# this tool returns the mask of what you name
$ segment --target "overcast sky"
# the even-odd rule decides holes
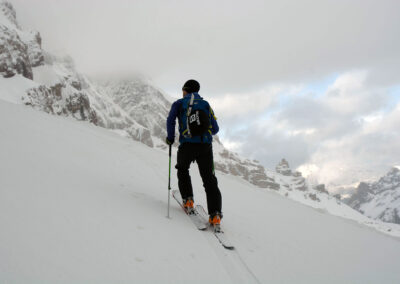
[[[201,95],[210,100],[219,119],[223,140],[231,149],[257,159],[271,169],[284,156],[294,168],[300,167],[305,173],[312,169],[318,181],[333,184],[344,184],[382,174],[392,166],[400,164],[400,31],[400,1],[339,0],[325,1],[199,1],[71,0],[67,1],[41,0],[12,0],[22,27],[38,29],[43,36],[43,47],[50,51],[70,54],[81,72],[92,75],[131,71],[138,71],[146,74],[162,89],[172,96],[179,96],[182,83],[191,77],[201,82]]]

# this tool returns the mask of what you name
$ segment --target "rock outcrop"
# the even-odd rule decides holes
[[[282,159],[275,168],[277,173],[287,177],[286,181],[285,186],[287,189],[292,190],[306,191],[308,187],[305,178],[302,177],[301,173],[297,171],[293,172],[290,168],[288,161],[284,159]]]
[[[90,103],[87,94],[77,89],[71,91],[66,85],[65,83],[58,83],[50,87],[42,85],[36,88],[29,89],[24,97],[22,97],[22,100],[25,105],[28,105],[51,114],[62,115],[66,116],[70,115],[80,120],[87,120],[96,124],[97,121],[96,112],[90,108]]]
[[[367,216],[374,219],[378,219],[386,222],[400,224],[400,170],[394,166],[387,174],[375,182],[361,182],[358,186],[354,194],[349,198],[344,200],[345,203]]]
[[[263,188],[267,188],[277,190],[280,188],[280,185],[276,183],[273,177],[268,176],[267,172],[263,166],[256,161],[252,161],[249,159],[245,159],[241,157],[235,153],[231,152],[224,148],[217,136],[214,143],[215,161],[215,169],[228,174],[239,176],[258,187]]]
[[[291,176],[292,174],[292,172],[289,166],[289,163],[284,159],[282,159],[280,163],[276,166],[276,172],[286,176]]]

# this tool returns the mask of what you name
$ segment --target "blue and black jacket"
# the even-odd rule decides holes
[[[212,143],[212,135],[218,134],[219,127],[212,109],[208,104],[208,109],[210,121],[210,127],[209,132],[201,136],[188,137],[184,137],[182,134],[184,128],[182,124],[182,114],[183,108],[182,106],[183,102],[191,97],[192,93],[187,95],[183,98],[178,100],[173,103],[167,119],[167,137],[169,141],[174,141],[175,137],[175,132],[176,120],[178,117],[179,123],[179,134],[180,132],[179,141],[181,143]],[[194,100],[204,100],[198,93],[194,93]]]

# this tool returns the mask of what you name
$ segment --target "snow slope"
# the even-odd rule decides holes
[[[4,78],[0,76],[0,98],[9,102],[15,103],[16,104],[20,104],[24,95],[27,90],[31,88],[38,87],[38,84],[33,81],[26,78],[19,74],[9,78]]]
[[[0,254],[0,283],[187,283],[188,279],[193,283],[257,283],[257,278],[260,283],[399,283],[400,241],[354,222],[327,214],[282,197],[276,192],[258,189],[240,178],[219,173],[218,177],[223,196],[225,217],[222,222],[226,232],[237,248],[237,252],[224,250],[210,233],[197,231],[176,203],[171,203],[171,219],[166,219],[168,158],[165,152],[125,138],[105,129],[69,118],[57,117],[22,106],[0,100]],[[204,194],[197,170],[191,169],[197,202],[205,205]],[[172,183],[174,189],[177,184],[174,171]]]

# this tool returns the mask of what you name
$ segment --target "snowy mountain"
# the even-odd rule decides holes
[[[289,162],[283,159],[275,168],[275,172],[267,170],[266,169],[267,175],[280,187],[275,189],[277,193],[285,197],[324,212],[327,212],[333,215],[350,219],[362,224],[369,226],[393,236],[400,236],[400,225],[395,224],[384,223],[378,220],[371,219],[361,214],[343,202],[336,196],[330,195],[323,184],[312,185],[304,178],[300,172],[290,170]]]
[[[369,217],[376,220],[380,220],[387,222],[400,224],[400,170],[394,166],[388,173],[377,181],[371,183],[365,182],[361,182],[358,186],[354,194],[349,198],[345,200],[348,205]]]
[[[165,123],[171,104],[171,102],[167,100],[165,95],[152,84],[150,80],[138,77],[131,77],[127,79],[117,79],[97,82],[99,91],[105,96],[109,97],[112,101],[112,103],[120,107],[127,119],[135,122],[141,129],[142,142],[150,147],[155,147],[163,149],[167,148],[164,141],[166,136]],[[126,136],[132,136],[132,132],[128,130]]]
[[[0,67],[0,99],[19,104],[23,104],[50,114],[66,117],[72,117],[81,121],[87,121],[93,124],[113,131],[124,137],[163,151],[167,150],[164,140],[166,136],[165,122],[173,99],[155,86],[149,79],[138,76],[129,76],[104,80],[90,79],[76,70],[72,58],[65,56],[55,56],[41,49],[41,38],[38,32],[25,32],[18,24],[15,11],[10,3],[1,1],[0,44]],[[323,185],[311,185],[302,177],[300,172],[292,172],[287,161],[283,159],[274,171],[267,170],[257,161],[248,159],[227,150],[216,135],[214,144],[215,168],[219,173],[235,176],[262,189],[273,190],[284,196],[312,207],[327,211],[332,214],[352,219],[395,235],[397,230],[388,225],[382,225],[377,221],[372,221],[366,218],[360,218],[360,214],[327,193]]]

